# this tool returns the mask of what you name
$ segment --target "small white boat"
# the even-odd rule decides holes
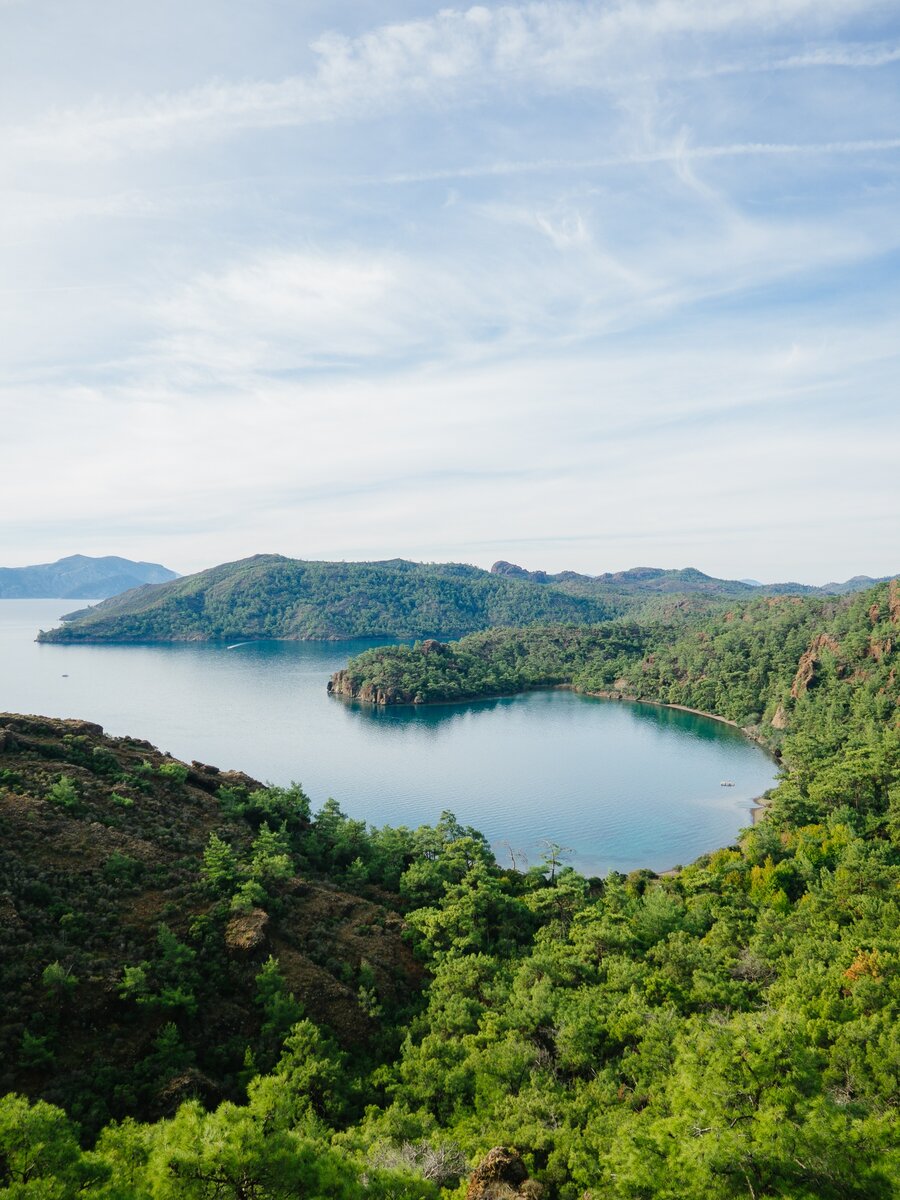
[[[735,783],[732,781],[722,781],[719,786],[726,787],[734,787]]]

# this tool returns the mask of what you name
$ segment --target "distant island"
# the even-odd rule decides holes
[[[28,599],[49,598],[72,599],[104,599],[146,584],[159,584],[179,578],[175,572],[159,564],[135,561],[115,556],[93,557],[77,554],[62,558],[53,563],[19,567],[0,567],[0,599]]]
[[[677,612],[703,611],[730,600],[781,594],[825,594],[825,590],[798,584],[756,586],[738,581],[716,579],[692,568],[677,570],[646,568],[595,576],[567,572],[552,575],[497,561],[490,570],[459,563],[427,564],[398,559],[374,562],[315,562],[264,554],[139,589],[67,616],[62,627],[39,634],[43,642],[90,642],[226,641],[236,639],[337,640],[358,637],[390,639],[456,638],[491,628],[553,623],[588,625],[630,615],[646,620]],[[829,586],[834,592],[856,590],[853,581]]]

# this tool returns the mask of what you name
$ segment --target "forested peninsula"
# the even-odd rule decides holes
[[[659,879],[648,871],[583,879],[551,844],[545,862],[520,872],[498,862],[482,836],[444,813],[434,827],[370,829],[329,802],[315,814],[300,787],[277,788],[200,763],[179,763],[135,738],[107,738],[96,725],[0,716],[0,986],[2,993],[0,1196],[263,1200],[292,1197],[565,1200],[888,1200],[900,1191],[900,754],[898,659],[900,593],[895,583],[847,600],[768,598],[677,629],[626,623],[592,630],[505,631],[462,643],[480,662],[504,661],[530,685],[564,671],[579,686],[634,689],[759,725],[779,741],[785,768],[763,821],[733,844]],[[396,660],[433,668],[457,654],[460,677],[475,678],[459,647],[418,647]]]
[[[819,713],[808,710],[850,679],[878,695],[894,686],[894,677],[889,662],[900,619],[900,584],[895,580],[865,592],[840,598],[816,596],[769,596],[704,612],[675,612],[667,619],[637,621],[627,618],[591,626],[552,625],[488,630],[447,644],[430,638],[410,646],[382,646],[363,652],[332,677],[328,690],[347,698],[380,704],[450,701],[511,694],[532,688],[566,684],[584,692],[625,699],[641,699],[686,706],[752,727],[763,727],[771,738],[798,721],[817,721]]]
[[[756,594],[800,594],[856,590],[862,579],[815,589],[794,583],[756,587],[743,582],[716,579],[694,569],[674,570],[643,568],[595,576],[530,572],[508,562],[496,562],[490,571],[458,563],[423,564],[397,559],[378,562],[311,562],[270,555],[259,555],[161,584],[136,588],[66,617],[62,626],[38,635],[45,642],[229,641],[251,639],[334,640],[359,637],[392,639],[453,638],[494,627],[556,622],[579,624],[600,622],[628,614],[643,619],[679,611],[705,611],[731,599],[746,599]]]

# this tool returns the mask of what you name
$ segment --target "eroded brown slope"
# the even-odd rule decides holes
[[[202,876],[203,851],[213,832],[245,860],[257,831],[252,821],[227,809],[262,786],[246,776],[198,764],[180,764],[137,738],[110,738],[92,723],[3,714],[0,725],[0,1092],[19,1090],[63,1103],[90,1126],[109,1116],[165,1111],[191,1092],[210,1100],[238,1093],[247,1048],[256,1056],[267,1053],[257,978],[269,956],[276,956],[285,983],[307,1015],[362,1054],[381,1036],[377,1010],[359,999],[361,979],[374,989],[383,1010],[394,1014],[417,995],[419,971],[401,935],[402,923],[386,896],[343,892],[313,869],[270,883],[268,897],[248,912],[236,913]],[[181,972],[188,1000],[122,994],[125,967],[148,962],[160,980]],[[182,954],[171,945],[187,948],[183,967],[166,961]],[[160,940],[162,927],[171,932],[168,952]]]

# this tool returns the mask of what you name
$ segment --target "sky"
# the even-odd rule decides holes
[[[150,559],[185,573],[264,551],[317,559],[512,560],[532,569],[602,572],[640,565],[698,568],[720,576],[810,582],[900,572],[900,11],[895,0],[624,0],[437,7],[410,0],[0,0],[0,565],[24,565],[78,553]]]

